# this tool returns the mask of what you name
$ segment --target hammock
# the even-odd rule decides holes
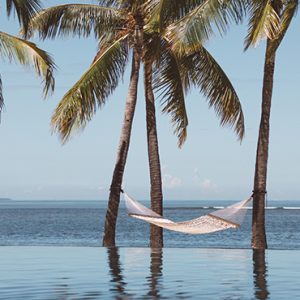
[[[139,219],[160,227],[175,231],[192,234],[202,234],[215,232],[232,228],[238,228],[242,223],[247,211],[246,206],[252,199],[252,197],[229,206],[223,209],[217,210],[208,214],[191,220],[180,222],[174,222],[161,216],[124,193],[125,202],[128,215],[134,218]]]

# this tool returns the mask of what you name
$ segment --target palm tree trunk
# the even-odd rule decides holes
[[[275,63],[275,57],[276,51],[272,45],[272,41],[268,39],[267,44],[265,58],[264,73],[262,95],[262,105],[261,118],[257,148],[256,161],[254,184],[253,197],[252,233],[252,248],[257,249],[267,249],[267,242],[265,230],[265,201],[266,191],[267,171],[268,155],[269,141],[270,121],[271,103],[273,87],[273,82]]]
[[[157,132],[156,126],[155,103],[153,91],[152,86],[152,66],[150,62],[145,62],[144,67],[144,86],[145,90],[146,110],[147,131],[148,149],[148,156],[150,172],[151,196],[151,209],[157,213],[161,215],[163,214],[163,203],[162,187],[161,170],[159,154]],[[154,225],[150,225],[150,248],[159,248],[163,247],[163,229]]]
[[[126,100],[125,114],[124,119],[119,145],[116,164],[114,169],[113,176],[111,184],[108,204],[108,208],[106,214],[105,224],[104,228],[103,245],[108,247],[115,246],[115,238],[116,224],[120,199],[120,194],[125,166],[130,142],[131,131],[134,114],[136,105],[137,97],[137,90],[138,86],[139,72],[141,60],[141,54],[140,50],[135,49],[133,53],[131,74],[129,88]]]

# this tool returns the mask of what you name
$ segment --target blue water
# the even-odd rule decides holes
[[[266,252],[250,250],[251,228],[251,210],[249,210],[244,223],[241,229],[202,235],[189,235],[164,230],[165,247],[162,251],[147,248],[149,235],[149,227],[146,223],[128,217],[122,204],[119,214],[117,232],[117,244],[123,247],[108,249],[101,247],[102,234],[106,208],[106,202],[88,201],[0,201],[0,299],[10,300],[27,299],[47,300],[66,299],[243,299],[300,299],[300,270],[299,266],[300,248],[300,201],[267,202],[270,208],[266,210],[266,225],[269,248]],[[223,201],[171,201],[165,203],[165,215],[175,220],[184,220],[194,218],[212,211],[213,207],[224,207],[231,203]]]
[[[300,280],[299,261],[300,251],[280,250],[254,251],[244,249],[165,249],[161,251],[144,248],[114,248],[110,249],[87,247],[0,247],[0,299],[10,300],[27,299],[33,300],[80,299],[224,299],[281,299],[300,299]]]
[[[101,246],[103,227],[107,204],[103,201],[0,201],[0,246]],[[273,208],[266,211],[266,227],[269,249],[300,249],[300,201],[269,201],[268,206]],[[190,235],[164,230],[165,247],[228,248],[250,248],[251,232],[251,210],[249,210],[244,223],[240,229],[230,230],[204,235]],[[147,247],[149,243],[149,227],[146,223],[128,217],[122,204],[121,206],[118,219],[117,234],[117,245],[127,247]],[[223,207],[233,202],[223,201],[166,201],[164,213],[168,217],[175,220],[188,220],[213,211],[212,207]]]

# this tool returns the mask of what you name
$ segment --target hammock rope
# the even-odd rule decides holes
[[[174,222],[156,213],[139,202],[130,197],[128,194],[124,193],[125,203],[128,215],[131,217],[142,220],[154,225],[167,229],[184,233],[193,234],[201,234],[210,233],[227,229],[240,227],[243,221],[247,211],[247,206],[252,199],[252,195],[251,197],[222,209],[217,210],[206,215],[190,220],[179,222]]]

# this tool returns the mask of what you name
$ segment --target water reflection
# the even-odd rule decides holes
[[[173,294],[174,297],[184,299],[190,296],[191,289],[190,283],[183,280],[181,285],[179,286],[177,281],[164,278],[164,253],[162,249],[155,249],[143,250],[138,256],[136,252],[133,256],[134,260],[126,263],[124,269],[120,260],[119,248],[107,248],[110,279],[110,284],[109,291],[114,299],[130,299],[137,296],[144,299],[155,299],[168,298],[166,291]],[[253,250],[252,256],[253,262],[253,277],[254,299],[265,300],[270,299],[270,295],[267,282],[268,274],[264,250]],[[211,294],[212,292],[211,288],[195,289],[192,292],[198,295],[202,293]],[[196,278],[204,280],[201,276],[199,278],[198,274],[192,266],[190,266],[191,272],[189,275],[192,281]],[[125,275],[134,272],[140,275],[134,281]],[[141,275],[145,272],[147,257],[149,254],[149,274]],[[166,264],[170,263],[168,257],[165,262]],[[205,261],[210,261],[210,257],[206,257]],[[248,291],[252,289],[248,284]],[[215,290],[216,294],[221,291]],[[251,251],[247,253],[250,255]],[[231,278],[230,274],[227,275]],[[243,291],[246,292],[247,288]],[[173,286],[171,290],[169,288]]]
[[[149,285],[149,291],[147,295],[154,299],[159,299],[160,297],[160,292],[162,288],[161,280],[162,278],[163,258],[163,253],[162,249],[151,249],[150,256],[150,276],[146,277]]]
[[[107,248],[108,258],[109,268],[109,272],[111,276],[111,280],[110,281],[112,284],[110,288],[110,291],[117,294],[119,300],[119,297],[124,298],[128,297],[128,295],[125,291],[125,288],[127,284],[124,280],[123,274],[122,273],[122,269],[120,261],[119,249],[116,247],[110,247],[112,248]]]
[[[167,295],[166,297],[166,288],[163,284],[164,280],[163,267],[163,249],[145,249],[136,256],[134,261],[127,260],[125,267],[123,268],[120,260],[119,249],[117,248],[108,248],[107,250],[109,265],[109,272],[111,276],[110,282],[111,286],[109,290],[113,294],[115,299],[131,299],[137,296],[141,299],[172,299],[175,297],[177,299],[185,299],[189,297],[186,291],[187,287],[185,286],[184,281],[180,281],[182,284],[178,287],[178,281],[173,282],[171,281],[167,281],[167,291],[174,283],[174,289],[169,290],[168,293],[173,293],[174,297]],[[149,254],[149,274],[144,277],[139,277],[133,282],[125,275],[136,271],[139,275],[145,272],[147,257]],[[138,259],[142,257],[142,260]]]
[[[269,299],[269,294],[267,282],[268,273],[267,272],[267,267],[265,259],[265,250],[253,250],[253,276],[255,292],[254,295],[256,299],[265,300],[265,299]]]
[[[115,294],[116,299],[120,299],[129,298],[131,294],[126,291],[127,284],[124,278],[122,265],[120,259],[119,250],[116,246],[112,248],[107,248],[108,259],[109,267],[109,272],[111,276],[111,281],[110,279],[111,286],[110,291]],[[160,299],[160,292],[162,288],[161,282],[162,276],[163,254],[162,249],[150,249],[150,265],[149,269],[150,271],[150,275],[146,277],[146,284],[145,284],[148,288],[145,298]]]
[[[83,292],[81,295],[80,291],[74,289],[69,283],[71,279],[72,278],[62,277],[63,278],[58,278],[58,281],[62,283],[60,283],[55,285],[54,287],[53,294],[53,298],[52,295],[52,291],[53,290],[49,291],[49,295],[47,295],[47,298],[52,299],[61,299],[59,300],[68,299],[87,299],[91,300],[100,299],[101,294],[102,295],[100,291],[92,291]],[[41,296],[36,295],[34,295],[40,299],[47,299]]]

